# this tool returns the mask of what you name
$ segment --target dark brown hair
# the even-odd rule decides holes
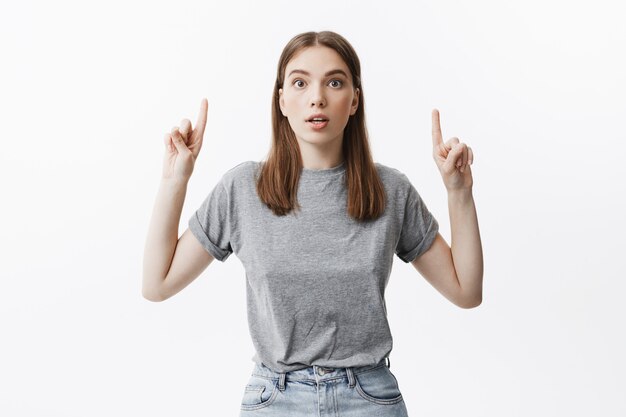
[[[283,50],[279,60],[272,100],[272,143],[267,158],[263,163],[257,180],[256,187],[258,196],[275,215],[284,216],[292,210],[301,208],[297,201],[297,193],[300,175],[303,165],[299,145],[287,118],[282,115],[279,103],[279,90],[283,85],[286,67],[291,58],[300,51],[308,47],[321,45],[331,48],[341,56],[351,73],[353,88],[360,88],[358,107],[354,115],[350,116],[343,133],[342,149],[346,167],[345,184],[348,190],[347,205],[347,213],[357,221],[374,220],[384,213],[385,205],[385,190],[374,163],[370,150],[364,112],[365,103],[361,80],[360,61],[355,51],[348,41],[340,35],[331,31],[308,32],[297,35],[290,40]]]

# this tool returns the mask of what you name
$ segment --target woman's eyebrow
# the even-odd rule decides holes
[[[341,74],[347,78],[349,77],[347,75],[343,70],[339,69],[335,69],[329,71],[325,73],[325,76],[327,76],[335,74]],[[305,75],[310,76],[310,73],[304,70],[298,69],[294,69],[289,73],[288,77],[295,73],[300,73]]]

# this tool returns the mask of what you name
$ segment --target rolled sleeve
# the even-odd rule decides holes
[[[229,195],[221,180],[216,185],[200,206],[190,218],[188,224],[189,228],[193,234],[207,251],[217,260],[223,262],[228,258],[233,251],[230,241],[231,231],[231,216]]]
[[[411,262],[425,252],[430,248],[439,230],[439,225],[437,220],[428,209],[425,203],[413,185],[408,181],[408,191],[400,236],[396,248],[396,254],[403,262],[407,263]]]

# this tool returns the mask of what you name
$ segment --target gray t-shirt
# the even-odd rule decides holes
[[[255,183],[262,162],[246,161],[228,170],[189,220],[189,229],[214,258],[223,262],[234,252],[245,268],[248,325],[255,352],[252,360],[278,372],[286,372],[315,365],[330,367],[351,367],[377,364],[392,351],[392,337],[388,322],[384,294],[391,271],[394,253],[404,262],[409,263],[429,248],[438,232],[439,225],[406,175],[395,169],[375,162],[386,192],[387,199],[385,213],[376,220],[361,225],[347,214],[347,188],[343,185],[345,162],[333,168],[321,170],[303,169],[299,182],[297,198],[302,208],[300,212],[277,216],[257,197]]]

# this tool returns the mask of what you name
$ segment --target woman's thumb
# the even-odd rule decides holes
[[[457,145],[452,145],[452,148],[448,155],[447,160],[448,170],[454,171],[459,164],[460,160],[462,161],[463,147],[459,144],[455,144]]]
[[[170,135],[175,146],[179,153],[185,153],[190,152],[177,128],[175,128]]]

